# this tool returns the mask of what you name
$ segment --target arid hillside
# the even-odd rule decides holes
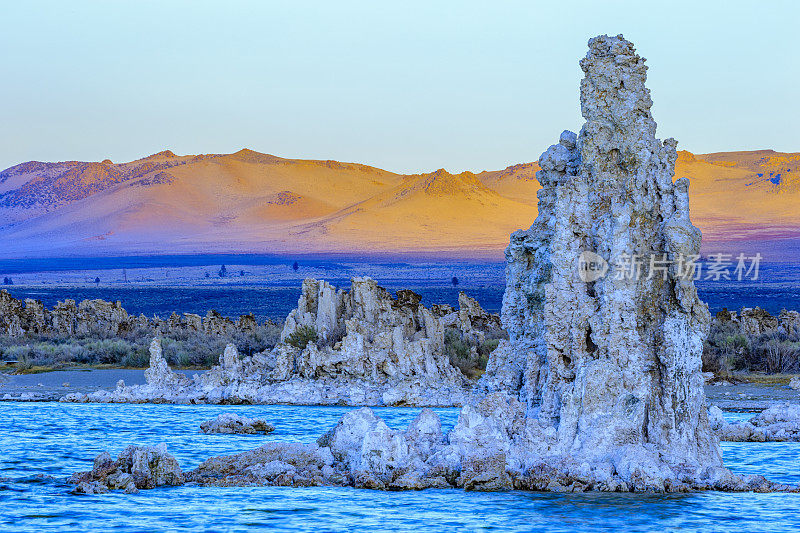
[[[528,227],[536,215],[537,163],[516,164],[503,170],[453,174],[442,169],[426,174],[402,175],[361,164],[326,161],[286,159],[245,149],[232,154],[178,156],[168,150],[128,163],[96,162],[24,163],[0,172],[0,234],[7,257],[74,255],[228,252],[280,253],[316,252],[445,254],[460,257],[500,257],[512,230]],[[800,155],[763,151],[704,154],[680,153],[675,177],[689,177],[693,221],[703,230],[706,250],[733,245],[781,243],[800,240]]]

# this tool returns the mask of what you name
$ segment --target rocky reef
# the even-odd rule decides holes
[[[470,396],[470,382],[450,362],[444,351],[444,327],[458,327],[466,337],[482,338],[485,330],[496,328],[497,320],[480,308],[476,301],[464,295],[460,297],[461,307],[458,311],[438,306],[435,313],[420,304],[421,297],[411,291],[398,291],[396,298],[369,278],[352,278],[350,291],[337,289],[325,281],[305,279],[297,307],[287,317],[282,334],[283,341],[271,350],[241,359],[234,344],[227,345],[216,366],[190,380],[172,371],[163,358],[159,339],[155,339],[150,348],[151,357],[145,385],[126,386],[122,381],[114,391],[67,395],[63,401],[95,402],[232,403],[284,403],[306,405],[382,405],[443,406],[462,405]]]
[[[717,489],[732,491],[793,491],[793,487],[771,483],[761,476],[738,477],[721,467],[686,474],[680,479],[666,479],[663,486],[654,487],[648,477],[636,476],[626,479],[610,462],[596,465],[553,457],[523,455],[517,444],[526,425],[525,404],[502,393],[494,393],[475,405],[463,409],[454,428],[445,436],[438,415],[430,409],[423,409],[404,431],[392,429],[368,407],[351,411],[314,443],[268,442],[252,450],[232,455],[209,458],[192,471],[182,473],[165,450],[146,452],[147,461],[129,461],[131,447],[125,451],[115,463],[107,453],[96,458],[94,470],[73,475],[69,482],[78,483],[77,492],[94,493],[117,489],[129,491],[156,486],[188,483],[203,486],[229,487],[234,486],[343,486],[381,490],[419,490],[433,488],[461,488],[474,491],[493,491],[514,489],[559,492],[594,491],[625,492],[658,490],[681,491]],[[149,468],[132,466],[145,463]]]
[[[110,490],[122,490],[128,493],[135,493],[142,489],[150,489],[163,486],[176,486],[185,484],[185,477],[175,457],[168,453],[166,443],[155,446],[128,446],[115,461],[107,451],[96,457],[91,471],[73,474],[67,482],[77,484],[73,492],[80,494],[93,494],[104,493]]]
[[[709,416],[711,429],[716,432],[720,440],[725,441],[752,442],[800,442],[800,404],[785,403],[771,406],[746,421],[730,423],[724,419],[721,409],[715,406],[709,407]]]
[[[210,434],[266,434],[274,431],[275,427],[266,420],[243,417],[233,413],[223,413],[213,420],[209,420],[201,423],[200,428],[203,433]]]

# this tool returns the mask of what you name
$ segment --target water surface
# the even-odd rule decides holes
[[[90,469],[94,457],[106,449],[115,455],[129,444],[155,444],[165,441],[184,469],[192,469],[208,456],[246,451],[268,440],[313,442],[351,407],[255,406],[206,406],[22,403],[0,402],[0,450],[0,529],[7,531],[162,531],[180,529],[199,531],[238,531],[258,529],[285,531],[385,531],[414,529],[428,531],[596,531],[607,530],[630,531],[742,531],[746,530],[797,531],[800,526],[800,494],[728,494],[715,492],[680,495],[583,494],[546,494],[515,491],[502,493],[470,493],[459,490],[429,490],[417,492],[386,492],[338,488],[215,488],[185,487],[156,489],[133,495],[118,493],[97,496],[71,495],[63,480],[74,471]],[[725,462],[737,473],[762,473],[777,482],[800,483],[799,443],[724,443]],[[269,436],[206,435],[199,432],[199,422],[228,411],[270,419],[278,429]],[[393,428],[404,428],[420,409],[380,408],[374,410]],[[446,430],[456,422],[458,409],[437,409]],[[731,419],[750,416],[731,414]]]

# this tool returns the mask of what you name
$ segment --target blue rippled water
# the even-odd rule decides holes
[[[95,496],[71,495],[64,479],[74,471],[89,469],[96,454],[107,450],[115,454],[129,444],[156,444],[164,441],[185,470],[193,468],[208,456],[245,451],[267,440],[295,440],[310,442],[334,424],[349,407],[115,405],[0,402],[0,529],[7,531],[91,531],[150,532],[174,530],[211,531],[240,531],[256,529],[288,531],[383,531],[406,530],[435,531],[798,531],[800,527],[800,494],[730,494],[714,492],[678,495],[494,493],[470,493],[458,490],[430,490],[418,492],[386,492],[338,488],[213,488],[187,487],[156,489],[132,495],[117,493]],[[776,481],[800,484],[800,443],[724,443],[725,463],[738,473],[760,473]],[[270,419],[278,429],[268,436],[205,435],[199,432],[199,423],[227,411]],[[416,415],[419,409],[381,408],[375,410],[391,427],[404,428]],[[459,412],[455,409],[438,409],[446,429],[453,425]],[[747,416],[730,414],[731,419]]]

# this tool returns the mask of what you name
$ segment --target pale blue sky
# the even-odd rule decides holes
[[[599,33],[624,34],[647,59],[659,137],[677,137],[680,147],[697,152],[767,148],[800,152],[800,25],[800,9],[795,2],[682,1],[422,2],[319,2],[167,1],[27,2],[1,0],[0,13],[0,169],[26,160],[130,160],[168,148],[180,154],[236,151],[244,147],[281,156],[363,162],[398,172],[496,169],[534,159],[565,130],[580,127],[578,88],[587,39]]]

